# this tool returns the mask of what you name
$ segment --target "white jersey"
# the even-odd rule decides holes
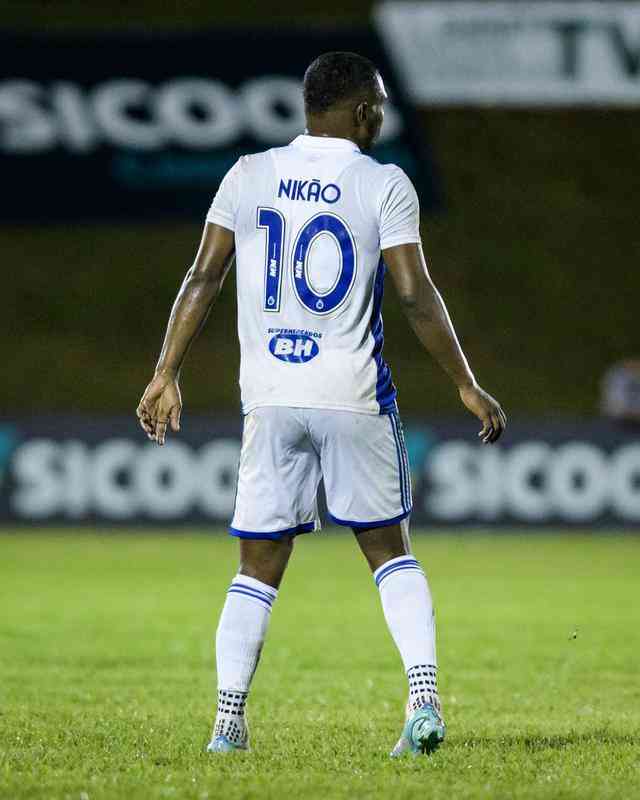
[[[372,414],[388,413],[396,408],[396,391],[382,354],[383,330],[381,311],[385,267],[380,251],[395,245],[419,242],[419,206],[415,190],[405,173],[395,165],[383,165],[363,154],[354,143],[346,139],[300,135],[288,146],[241,157],[223,179],[206,219],[235,233],[239,336],[241,352],[240,381],[243,413],[264,405],[332,409]]]

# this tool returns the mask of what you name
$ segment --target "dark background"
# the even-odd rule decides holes
[[[439,213],[423,216],[423,235],[433,274],[444,295],[473,367],[482,383],[499,396],[506,409],[515,415],[597,414],[601,376],[613,361],[639,354],[638,312],[640,224],[638,112],[611,109],[551,111],[423,110],[418,115],[442,178],[445,205]],[[107,224],[5,225],[0,228],[5,303],[0,328],[0,358],[4,372],[0,392],[0,409],[6,413],[41,411],[132,412],[153,368],[171,302],[199,241],[201,223],[157,223]],[[249,4],[181,3],[20,3],[4,3],[1,24],[11,30],[102,31],[134,27],[146,30],[202,29],[236,24],[367,24],[370,3],[279,3],[266,21],[263,10]],[[239,406],[234,284],[231,276],[206,330],[189,358],[183,381],[186,410],[236,410]],[[454,390],[438,368],[425,356],[404,321],[391,290],[385,303],[386,353],[399,387],[401,410],[414,413],[458,411]],[[34,205],[38,202],[38,186],[33,186]]]

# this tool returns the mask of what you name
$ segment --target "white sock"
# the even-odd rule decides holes
[[[225,735],[236,743],[244,743],[247,737],[244,709],[251,682],[257,666],[267,630],[272,605],[277,597],[277,590],[254,578],[238,574],[232,581],[220,619],[216,636],[216,652],[218,687],[218,704],[214,735]]]
[[[426,577],[418,561],[411,554],[389,560],[374,572],[374,579],[379,589],[383,610],[388,627],[401,656],[409,682],[409,705],[413,711],[428,702],[440,709],[436,681],[435,620],[431,596]]]

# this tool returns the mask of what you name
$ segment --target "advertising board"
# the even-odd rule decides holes
[[[375,11],[377,26],[412,100],[421,105],[580,106],[607,105],[640,106],[640,2],[456,2],[384,2]]]
[[[393,100],[378,144],[372,154],[381,161],[398,163],[415,181],[424,210],[435,207],[440,200],[429,151],[378,38],[371,28],[352,30],[307,29],[275,30],[233,29],[194,34],[135,33],[88,36],[1,34],[2,72],[0,76],[0,168],[6,190],[0,198],[0,220],[41,221],[96,219],[150,220],[167,216],[203,219],[222,177],[241,155],[287,144],[305,129],[301,83],[305,69],[314,57],[328,50],[354,50],[372,58],[384,74]]]
[[[0,521],[6,524],[25,523],[188,524],[226,526],[233,512],[242,420],[192,416],[184,420],[183,431],[161,448],[147,441],[132,418],[41,417],[28,420],[6,419],[0,423]],[[601,421],[511,423],[503,442],[491,447],[478,444],[474,422],[408,420],[404,426],[410,461],[414,496],[413,524],[442,527],[452,525],[505,525],[640,526],[640,428],[629,429]]]

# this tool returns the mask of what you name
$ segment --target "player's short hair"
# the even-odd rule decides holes
[[[367,58],[352,52],[337,51],[323,54],[314,60],[307,69],[304,77],[303,90],[305,109],[307,113],[316,114],[325,112],[333,106],[362,92],[378,89],[376,66]]]

